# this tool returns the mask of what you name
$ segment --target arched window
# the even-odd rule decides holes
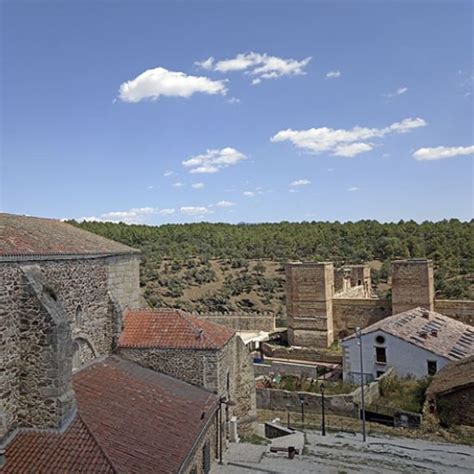
[[[73,371],[75,371],[79,369],[81,365],[80,354],[80,345],[78,341],[75,341],[72,346],[73,350],[72,367]]]
[[[80,305],[78,306],[77,306],[75,314],[75,324],[76,328],[81,328],[83,324],[83,320],[82,309]]]

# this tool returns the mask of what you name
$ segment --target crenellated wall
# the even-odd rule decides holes
[[[272,313],[257,313],[253,314],[243,313],[230,313],[210,312],[208,313],[196,313],[196,315],[203,319],[210,321],[210,322],[228,327],[237,331],[260,331],[271,332],[275,330],[275,315]]]
[[[435,311],[462,322],[467,324],[474,325],[474,301],[468,300],[438,300],[436,299],[434,303]]]

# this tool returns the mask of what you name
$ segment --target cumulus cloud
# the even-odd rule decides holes
[[[186,75],[185,73],[181,72],[170,71],[161,67],[156,68],[147,70],[133,79],[125,82],[120,85],[118,97],[123,101],[135,103],[145,99],[156,100],[162,96],[187,98],[196,93],[215,94],[220,94],[225,95],[227,91],[224,80],[212,80],[206,77]]]
[[[326,74],[326,78],[331,79],[335,79],[340,77],[341,76],[341,72],[338,70],[334,71],[331,71]]]
[[[124,222],[130,224],[140,224],[145,223],[150,216],[157,215],[170,215],[174,213],[175,209],[163,208],[163,209],[155,207],[143,207],[141,208],[134,208],[124,211],[115,211],[104,213],[99,216],[83,217],[79,218],[78,221],[82,221],[115,222]]]
[[[181,213],[182,213],[189,216],[204,216],[204,215],[212,213],[207,207],[203,206],[184,206],[180,208]]]
[[[265,79],[271,79],[285,76],[306,75],[305,68],[311,60],[311,56],[300,61],[293,59],[286,59],[274,56],[252,52],[238,54],[233,58],[216,61],[212,56],[203,61],[194,63],[198,66],[206,70],[226,73],[238,71],[242,71],[246,74],[253,76],[252,84],[258,84]]]
[[[183,187],[185,185],[181,182],[177,182],[173,183],[173,186],[179,188],[179,187]]]
[[[243,192],[243,195],[247,197],[253,197],[257,194],[255,192],[251,191],[247,191]]]
[[[216,206],[221,207],[230,207],[235,206],[235,203],[230,201],[223,200],[216,203]]]
[[[173,175],[174,173],[173,171],[169,170],[168,170],[164,172],[163,176],[165,177],[169,177]]]
[[[241,100],[238,98],[234,97],[230,97],[227,101],[228,103],[233,104],[237,104],[241,103]]]
[[[358,154],[369,151],[375,146],[370,140],[381,138],[390,134],[397,134],[406,133],[414,129],[426,126],[426,122],[420,118],[407,118],[400,122],[396,122],[384,128],[370,128],[357,126],[349,130],[343,129],[334,129],[326,127],[318,128],[313,128],[306,130],[294,130],[290,129],[278,131],[271,139],[271,142],[276,142],[289,141],[298,148],[314,154],[325,152],[335,156],[353,157]]]
[[[215,173],[224,168],[235,165],[244,160],[247,159],[246,155],[231,147],[227,147],[222,149],[209,149],[206,153],[192,157],[189,159],[182,162],[184,166],[190,169],[190,173]]]
[[[457,156],[474,155],[474,146],[467,146],[451,147],[440,146],[434,147],[421,148],[414,152],[413,156],[416,160],[423,161],[437,160],[455,157]]]
[[[200,182],[199,183],[195,183],[191,185],[193,187],[191,188],[198,189],[203,189],[205,187],[204,183]]]
[[[305,186],[311,184],[311,181],[310,181],[306,179],[299,179],[301,180],[296,180],[290,183],[290,186],[294,187],[298,187]]]

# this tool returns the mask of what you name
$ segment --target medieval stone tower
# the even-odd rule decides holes
[[[332,263],[291,263],[286,266],[287,295],[288,341],[290,345],[318,348],[325,348],[330,346],[334,340],[333,327],[333,312],[332,301],[334,290],[334,268]]]
[[[392,313],[395,314],[417,307],[422,307],[434,312],[434,288],[433,265],[432,260],[422,259],[409,259],[405,260],[392,261]]]

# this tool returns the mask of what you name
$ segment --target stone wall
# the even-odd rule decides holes
[[[332,263],[292,263],[286,265],[286,295],[288,326],[288,340],[290,345],[320,348],[329,347],[334,340],[333,325],[333,314],[332,303],[334,291],[334,268]]]
[[[73,362],[73,346],[77,353],[74,358],[79,364],[90,361],[94,357],[109,354],[114,346],[114,341],[120,329],[120,307],[124,305],[131,306],[138,303],[138,256],[125,256],[84,259],[52,260],[12,262],[0,262],[0,356],[2,363],[0,370],[0,439],[17,426],[51,426],[54,416],[63,416],[58,413],[72,403],[67,396],[59,402],[59,394],[52,403],[53,392],[59,393],[57,389],[68,383],[62,377],[63,371],[69,381],[71,375],[68,368]],[[57,308],[51,305],[46,308],[46,298],[55,302]],[[47,311],[52,311],[61,322],[55,321]],[[55,409],[57,415],[50,415]],[[42,389],[34,389],[35,384]]]
[[[423,259],[409,259],[405,260],[392,261],[392,314],[397,314],[404,311],[418,307],[423,307],[431,311],[434,311],[434,287],[433,264],[431,260]]]
[[[342,354],[339,353],[303,347],[297,347],[293,346],[289,347],[273,345],[266,343],[262,343],[262,350],[267,357],[307,361],[322,362],[327,363],[342,364]]]
[[[474,301],[466,300],[435,300],[435,311],[452,318],[467,324],[474,326]]]
[[[364,328],[392,314],[391,309],[391,301],[384,299],[351,299],[335,298],[333,301],[333,309],[334,331],[336,337],[341,338],[353,333],[356,327]]]
[[[256,406],[253,365],[250,355],[241,338],[234,336],[221,350],[171,349],[139,349],[119,348],[119,354],[128,359],[144,366],[192,384],[200,386],[238,404],[234,407],[225,407],[225,417],[228,422],[234,414],[238,419],[239,433],[245,434],[253,430],[253,424],[256,419]]]
[[[301,412],[301,399],[304,399],[304,407],[306,412],[321,413],[322,397],[320,393],[290,391],[278,389],[257,388],[257,408],[272,410]],[[347,394],[325,395],[325,411],[329,414],[344,416],[358,417],[358,407],[361,402],[361,390],[358,388],[352,392]],[[375,381],[365,386],[364,394],[366,404],[374,404],[380,397],[379,388],[379,381]]]
[[[260,331],[271,332],[275,330],[275,316],[271,313],[257,313],[253,314],[245,313],[214,313],[199,313],[198,316],[213,323],[225,326],[238,331]]]
[[[0,442],[17,427],[56,428],[60,427],[72,412],[75,404],[71,381],[71,329],[63,303],[44,276],[38,265],[28,265],[4,264],[0,268],[3,289],[0,301],[0,356],[3,364],[0,370],[0,413],[2,417],[0,436]]]

